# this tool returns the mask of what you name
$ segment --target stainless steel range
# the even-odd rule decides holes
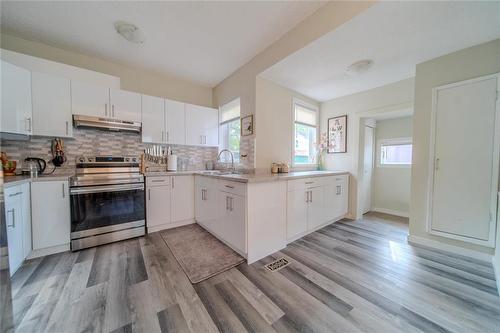
[[[132,157],[97,156],[99,157],[77,157],[76,175],[71,178],[70,183],[71,215],[71,247],[73,251],[130,238],[141,236],[145,234],[145,210],[144,177],[140,172],[138,158]]]

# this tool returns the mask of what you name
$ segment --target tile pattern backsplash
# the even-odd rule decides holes
[[[65,148],[64,149],[67,161],[64,165],[56,170],[57,173],[64,173],[73,172],[75,167],[77,157],[82,155],[89,156],[112,155],[121,156],[140,156],[144,149],[153,145],[141,143],[141,135],[136,133],[103,131],[92,129],[81,129],[73,128],[74,138],[70,138],[64,139]],[[48,161],[52,159],[51,151],[51,140],[54,138],[46,137],[32,137],[27,141],[15,140],[1,140],[1,150],[7,153],[9,160],[17,160],[21,165],[23,160],[29,156],[42,158]],[[175,145],[170,145],[174,153],[178,155],[178,160],[188,160],[188,168],[192,170],[203,169],[206,161],[217,159],[218,148]],[[48,168],[49,172],[52,167],[51,163]]]

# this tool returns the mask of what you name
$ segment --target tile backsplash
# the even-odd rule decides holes
[[[68,161],[55,171],[58,173],[65,173],[72,172],[75,167],[77,157],[82,155],[89,156],[102,156],[106,155],[125,156],[140,156],[144,149],[153,145],[141,142],[141,135],[136,133],[103,131],[92,129],[81,129],[73,128],[74,138],[70,138],[64,139],[64,150]],[[53,138],[47,137],[32,137],[26,141],[16,140],[1,140],[1,150],[7,153],[9,160],[18,160],[18,170],[22,165],[22,161],[29,156],[42,158],[48,161],[52,159],[51,150],[51,142]],[[209,147],[202,147],[178,145],[170,145],[179,160],[186,159],[191,170],[204,169],[205,162],[211,160],[216,160],[218,151],[217,148]],[[47,168],[49,172],[53,167],[51,163]]]

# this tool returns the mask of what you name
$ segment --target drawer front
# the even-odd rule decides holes
[[[316,177],[312,178],[306,178],[294,180],[289,180],[287,183],[287,190],[289,191],[300,190],[308,188],[316,187],[321,186],[325,184],[325,179],[323,179],[327,177]]]
[[[233,194],[241,196],[246,196],[246,184],[238,182],[219,180],[219,189],[222,191]]]
[[[164,186],[168,186],[170,183],[171,176],[154,176],[152,177],[147,177],[146,180],[146,186],[149,187]]]
[[[17,186],[13,186],[4,188],[4,193],[5,199],[6,201],[11,199],[15,197],[21,197],[23,193],[23,189],[21,185],[15,185]]]
[[[347,182],[348,176],[347,174],[342,174],[344,175],[340,175],[324,177],[325,183],[325,185],[333,185]]]

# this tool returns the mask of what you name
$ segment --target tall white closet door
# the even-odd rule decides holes
[[[432,230],[448,234],[452,237],[468,238],[475,242],[488,242],[493,235],[496,203],[495,196],[498,179],[498,155],[495,131],[496,116],[497,76],[487,79],[466,81],[452,85],[442,87],[435,89],[435,111],[434,172],[432,197],[431,226]]]

